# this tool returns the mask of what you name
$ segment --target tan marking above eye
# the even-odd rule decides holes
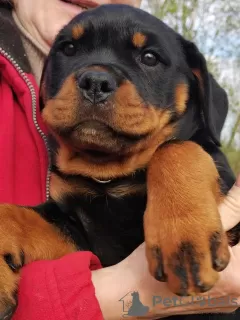
[[[72,35],[73,39],[77,40],[81,38],[84,33],[84,29],[82,25],[78,24],[77,24],[73,26],[72,29]]]
[[[132,40],[133,43],[135,47],[140,48],[142,48],[145,44],[147,40],[147,39],[146,35],[143,34],[139,32],[138,32],[134,34]]]

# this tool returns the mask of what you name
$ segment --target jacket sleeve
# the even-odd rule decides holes
[[[30,264],[23,268],[18,295],[18,307],[12,320],[41,320],[45,319],[52,320],[103,320],[103,318],[100,307],[95,295],[95,290],[91,280],[91,271],[102,267],[97,257],[90,252],[78,252],[66,256],[58,260],[52,261],[40,261]]]

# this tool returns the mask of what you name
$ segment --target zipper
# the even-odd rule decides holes
[[[46,181],[46,191],[45,189],[46,195],[46,199],[49,200],[50,192],[50,176],[51,170],[50,172],[51,165],[51,161],[50,150],[47,137],[41,129],[37,121],[37,98],[35,89],[31,82],[26,75],[14,58],[11,57],[5,50],[0,47],[0,54],[2,54],[15,68],[22,79],[26,84],[30,92],[32,101],[32,116],[34,124],[37,130],[44,142],[45,146],[47,150],[48,158],[48,167]]]

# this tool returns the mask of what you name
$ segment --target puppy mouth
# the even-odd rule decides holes
[[[122,143],[118,139],[116,135],[112,129],[106,125],[93,121],[87,121],[82,123],[75,127],[70,136],[71,143],[76,152],[76,155],[85,159],[91,162],[108,162],[113,161],[120,157],[120,155],[122,152]]]
[[[105,150],[100,148],[96,145],[92,144],[94,145],[88,145],[84,147],[80,150],[75,153],[78,156],[87,160],[91,162],[100,163],[105,163],[114,161],[119,160],[120,156],[120,154],[110,152],[109,150]]]
[[[124,158],[128,155],[130,147],[144,137],[140,136],[130,136],[123,133],[116,132],[113,128],[106,124],[95,120],[89,120],[80,123],[72,128],[71,130],[61,134],[74,151],[76,155],[80,157],[85,158],[89,161],[94,162],[109,162],[117,160]]]

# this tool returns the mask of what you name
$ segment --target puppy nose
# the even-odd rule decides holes
[[[78,84],[81,89],[84,96],[89,101],[94,104],[106,101],[109,96],[116,90],[117,85],[116,81],[113,77],[112,75],[107,72],[103,71],[86,71],[86,72],[82,74],[78,80]]]

